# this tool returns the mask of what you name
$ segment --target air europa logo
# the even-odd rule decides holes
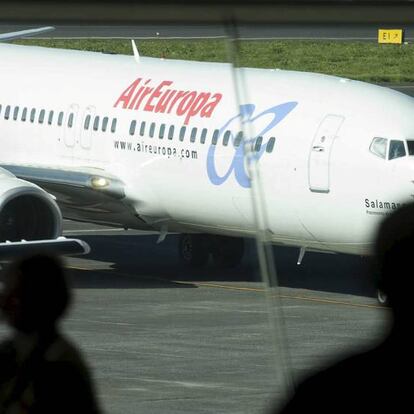
[[[125,89],[115,103],[114,107],[120,107],[124,109],[135,110],[142,110],[148,112],[172,114],[179,116],[184,116],[184,124],[187,125],[192,117],[197,115],[203,118],[210,118],[222,98],[222,93],[217,93],[179,90],[173,87],[173,81],[164,80],[155,85],[151,84],[151,79],[143,80],[142,78],[138,78]]]
[[[287,102],[285,103],[271,107],[255,115],[256,106],[252,104],[241,105],[239,114],[229,119],[220,130],[220,137],[225,130],[230,129],[232,124],[236,121],[236,125],[233,130],[249,124],[253,124],[264,116],[270,120],[258,134],[253,138],[245,141],[246,144],[254,144],[258,136],[263,136],[274,128],[278,124],[297,106],[298,102]],[[234,145],[235,151],[234,155],[227,171],[223,176],[219,175],[217,171],[215,161],[216,149],[217,145],[211,145],[208,152],[207,159],[207,173],[210,180],[214,185],[222,185],[230,176],[234,172],[235,178],[240,186],[246,188],[251,188],[250,178],[245,169],[245,157],[243,145]],[[253,152],[247,160],[249,162],[258,161],[265,152],[266,144],[261,147],[259,152]]]

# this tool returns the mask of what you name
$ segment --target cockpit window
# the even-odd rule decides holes
[[[387,139],[383,138],[376,137],[373,140],[370,147],[370,151],[375,155],[381,158],[385,159],[386,157],[387,143]]]
[[[407,140],[407,142],[408,152],[410,156],[414,155],[414,140]]]
[[[389,160],[390,160],[406,156],[406,152],[404,142],[402,141],[396,140],[392,140],[390,141],[389,152]]]

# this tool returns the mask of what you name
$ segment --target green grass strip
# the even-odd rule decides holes
[[[255,41],[241,41],[239,47],[239,65],[245,67],[274,68],[324,73],[360,80],[375,82],[405,83],[414,81],[414,45],[380,45],[370,42],[299,41],[257,40]],[[224,62],[229,61],[228,44],[226,40],[172,40],[158,39],[156,40],[140,40],[136,42],[141,56],[148,56],[201,61]],[[124,39],[85,39],[55,40],[23,39],[14,42],[20,44],[94,51],[107,53],[132,55],[131,41]]]

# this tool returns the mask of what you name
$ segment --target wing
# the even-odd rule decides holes
[[[11,165],[1,165],[1,167],[21,180],[35,184],[52,195],[59,207],[64,218],[120,227],[126,227],[146,230],[151,229],[145,222],[138,217],[136,212],[126,199],[125,194],[125,184],[118,178],[100,169],[87,168],[75,170],[67,170],[60,168],[48,168],[37,166]]]

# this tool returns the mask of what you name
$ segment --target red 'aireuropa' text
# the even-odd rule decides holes
[[[123,109],[138,110],[140,109],[144,111],[159,113],[174,113],[178,116],[185,116],[183,124],[187,125],[192,116],[197,116],[210,118],[222,97],[221,93],[215,93],[191,91],[185,91],[169,88],[174,83],[171,81],[162,81],[156,86],[151,86],[151,79],[143,81],[143,78],[138,78],[124,90],[114,105],[117,108],[120,104]]]

